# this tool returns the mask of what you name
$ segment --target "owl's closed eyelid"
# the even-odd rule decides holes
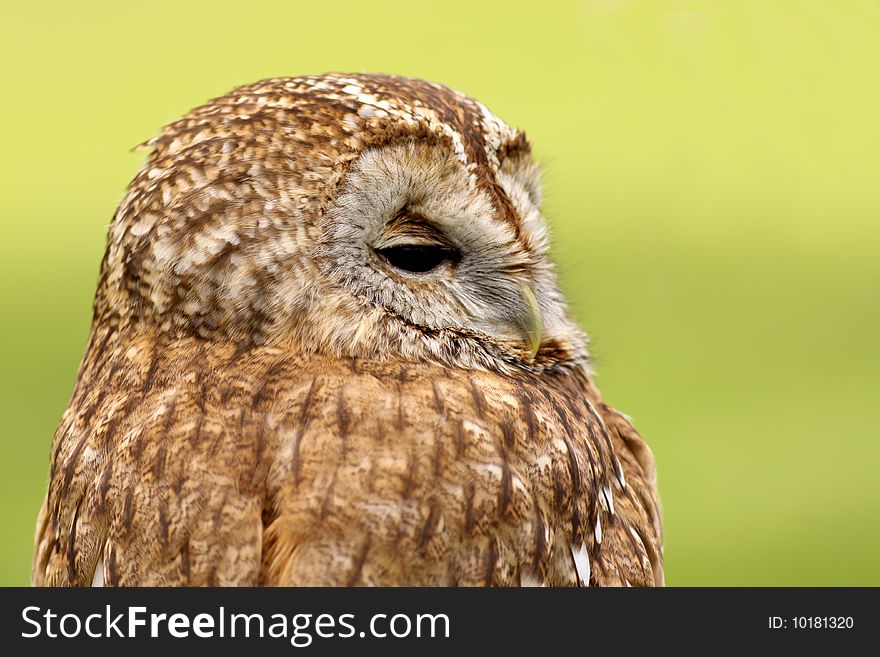
[[[459,246],[446,236],[443,231],[430,220],[420,215],[404,210],[396,215],[386,223],[384,231],[380,239],[372,245],[374,249],[380,250],[405,245],[418,245],[438,247],[453,251],[460,252]]]
[[[407,246],[417,246],[443,249],[448,251],[459,252],[459,248],[448,240],[435,238],[431,236],[409,233],[395,234],[397,235],[384,236],[371,247],[377,251],[385,249]]]

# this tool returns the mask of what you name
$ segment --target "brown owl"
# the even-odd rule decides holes
[[[626,417],[605,404],[591,379],[586,337],[570,318],[550,261],[537,171],[526,138],[472,99],[437,84],[391,76],[330,74],[325,76],[271,79],[237,89],[189,113],[146,144],[152,151],[114,216],[95,300],[93,325],[73,396],[52,445],[50,487],[37,524],[33,576],[35,585],[662,585],[661,518],[651,452]]]

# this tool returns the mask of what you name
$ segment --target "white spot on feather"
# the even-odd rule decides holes
[[[627,486],[622,467],[619,461],[616,461],[617,476],[620,486],[625,491]]]
[[[155,224],[155,216],[147,214],[138,221],[132,224],[129,229],[129,233],[133,236],[138,237],[143,235],[150,231]]]
[[[571,545],[571,552],[573,559],[579,582],[583,586],[589,586],[590,572],[591,574],[589,557],[586,546],[583,542],[578,549]]]
[[[356,132],[359,128],[359,124],[357,116],[351,113],[346,113],[342,120],[342,124],[345,129],[350,132]]]
[[[611,515],[614,515],[615,513],[613,494],[609,486],[605,485],[607,486],[603,486],[603,493],[609,509]]]
[[[162,263],[163,264],[172,260],[176,255],[178,251],[175,244],[168,240],[163,239],[156,242],[153,247],[154,255],[158,263]]]
[[[91,587],[104,587],[104,560],[102,555],[96,567],[91,584]]]
[[[97,459],[98,453],[90,444],[86,444],[82,451],[80,459],[83,464],[89,464],[93,462]]]
[[[362,104],[358,111],[358,115],[363,118],[383,118],[388,116],[388,114],[385,110],[370,104]],[[355,130],[358,128],[355,124]]]

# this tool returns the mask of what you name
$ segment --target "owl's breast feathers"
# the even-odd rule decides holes
[[[51,486],[38,523],[33,578],[37,585],[89,585],[96,577],[111,585],[396,585],[652,585],[663,583],[660,517],[651,453],[626,418],[604,404],[584,371],[509,376],[430,365],[294,357],[278,348],[222,346],[193,338],[170,340],[147,334],[121,338],[105,328],[94,331],[73,398],[53,441]]]

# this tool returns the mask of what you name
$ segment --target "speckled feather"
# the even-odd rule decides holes
[[[32,581],[40,585],[249,585],[654,585],[663,583],[660,516],[652,455],[627,418],[603,403],[589,372],[585,337],[569,318],[549,262],[536,173],[524,134],[508,127],[478,102],[432,83],[378,75],[332,75],[268,80],[239,89],[192,112],[149,143],[152,152],[124,198],[111,227],[95,304],[95,320],[73,396],[54,438],[49,492],[38,521]],[[452,236],[475,265],[457,270],[457,279],[473,276],[479,287],[441,277],[410,279],[385,269],[360,242],[374,229],[391,240],[403,209],[418,223],[426,216]],[[521,314],[514,291],[532,288],[544,328],[536,354],[523,347],[512,318]]]

